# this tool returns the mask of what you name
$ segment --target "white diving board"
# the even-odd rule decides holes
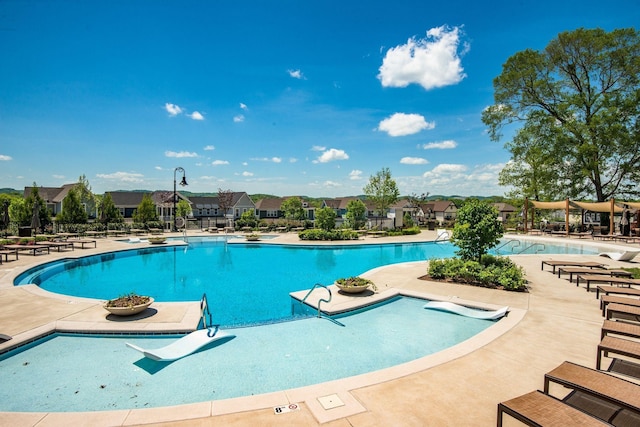
[[[156,361],[167,362],[176,360],[191,354],[210,343],[219,339],[236,336],[216,328],[208,328],[194,331],[172,343],[167,346],[156,349],[146,349],[127,342],[127,346],[142,353],[146,357]]]
[[[498,319],[506,315],[509,307],[507,306],[501,308],[497,310],[484,310],[471,308],[446,301],[430,301],[424,305],[424,309],[431,309],[449,312],[468,317],[487,320],[493,320]]]

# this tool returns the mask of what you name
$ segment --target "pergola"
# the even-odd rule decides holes
[[[610,233],[614,234],[614,213],[624,211],[623,207],[618,206],[613,198],[608,201],[602,202],[590,202],[570,201],[568,198],[563,201],[554,201],[550,202],[532,201],[525,198],[524,225],[524,231],[527,232],[527,215],[530,203],[535,208],[540,209],[561,210],[565,210],[565,226],[566,234],[569,235],[569,212],[571,208],[576,209],[582,209],[586,211],[605,213],[610,213]],[[636,209],[640,209],[640,202],[619,202]],[[531,228],[533,228],[535,217],[535,209],[531,217]]]

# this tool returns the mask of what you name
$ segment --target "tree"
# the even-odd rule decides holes
[[[511,151],[513,164],[502,176],[503,182],[520,187],[520,192],[526,197],[554,196],[560,192],[562,197],[577,198],[586,197],[604,201],[614,196],[632,197],[640,194],[637,184],[640,177],[640,60],[640,37],[636,29],[618,29],[608,33],[600,29],[583,29],[560,33],[542,52],[529,49],[517,53],[507,60],[500,75],[494,79],[494,105],[483,111],[482,120],[489,128],[490,137],[497,142],[505,126],[516,123],[524,124],[507,147]],[[554,187],[561,189],[556,192],[547,190]],[[515,173],[520,169],[526,173]]]
[[[78,182],[74,187],[78,193],[81,204],[83,204],[87,213],[92,217],[95,217],[96,213],[97,201],[95,195],[91,192],[91,187],[88,180],[84,174],[79,177]]]
[[[146,223],[154,221],[158,221],[158,216],[155,204],[154,204],[150,194],[145,194],[141,202],[137,207],[133,215],[134,222],[146,224]]]
[[[110,193],[105,193],[100,204],[100,221],[104,224],[115,223],[119,223],[123,222],[123,218],[119,210],[113,201],[112,197]]]
[[[306,218],[306,214],[304,209],[302,200],[298,197],[290,197],[283,201],[280,208],[283,212],[286,219],[290,220],[301,221]]]
[[[37,185],[34,181],[30,195],[26,198],[22,204],[16,203],[14,208],[15,200],[10,206],[10,217],[13,222],[17,222],[19,226],[30,226],[33,214],[34,204],[37,203],[39,207],[38,213],[40,221],[41,227],[44,228],[52,222],[51,217],[51,213],[47,207],[45,202],[39,194]]]
[[[176,216],[185,218],[192,214],[192,210],[191,206],[189,202],[183,199],[179,200],[176,206]]]
[[[378,216],[384,216],[389,207],[397,201],[399,196],[399,191],[395,182],[391,177],[391,173],[389,168],[384,168],[372,176],[371,176],[368,183],[363,190],[369,201],[370,199],[376,209]]]
[[[331,208],[327,207],[323,207],[316,211],[316,223],[317,227],[323,230],[328,231],[335,229],[336,212]]]
[[[87,223],[88,217],[84,206],[81,202],[79,190],[75,187],[69,191],[64,199],[61,211],[57,219],[60,224],[83,224]]]
[[[346,215],[346,222],[347,226],[355,230],[363,228],[366,222],[366,206],[362,201],[358,199],[353,200],[349,201],[346,207],[347,210]]]
[[[494,207],[487,203],[474,199],[470,199],[462,208],[457,211],[456,218],[456,222],[452,233],[451,240],[459,249],[456,253],[464,260],[475,260],[480,262],[484,254],[492,247],[498,244],[499,240],[503,234],[502,226],[498,220],[498,212]]]
[[[226,217],[228,210],[232,207],[233,201],[233,191],[229,190],[223,190],[219,188],[218,191],[218,205],[222,211],[222,215]]]

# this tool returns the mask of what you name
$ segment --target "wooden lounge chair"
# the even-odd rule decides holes
[[[18,251],[14,249],[1,249],[0,252],[0,264],[2,264],[2,258],[4,255],[5,261],[5,262],[9,262],[8,256],[10,255],[14,255],[16,261],[18,258]]]
[[[608,275],[622,277],[631,277],[634,275],[630,272],[625,270],[619,269],[595,269],[583,267],[567,267],[563,266],[558,268],[558,277],[560,278],[562,274],[569,274],[569,281],[572,282],[573,280],[573,275],[584,274]]]
[[[590,286],[591,282],[607,283],[630,287],[632,285],[636,285],[640,286],[640,279],[627,278],[621,277],[601,275],[596,275],[591,274],[587,275],[577,275],[576,287],[580,285],[580,281],[586,282],[586,290],[590,292]]]
[[[603,295],[615,294],[631,296],[640,296],[640,289],[633,288],[627,287],[609,286],[603,285],[596,288],[596,298],[599,298],[600,293],[605,294]]]
[[[31,252],[34,256],[45,252],[45,250],[48,255],[50,253],[50,249],[48,246],[32,245],[27,245],[12,244],[8,245],[4,245],[4,248],[8,249],[15,250],[22,252]]]
[[[97,246],[97,242],[96,240],[88,239],[82,239],[80,240],[74,240],[72,241],[74,245],[77,244],[79,244],[81,248],[81,249],[85,249],[85,245],[93,245],[94,248],[98,247]]]
[[[606,319],[609,320],[616,318],[638,322],[640,322],[640,307],[621,304],[612,303],[607,306],[606,315]]]
[[[541,262],[541,270],[544,270],[544,266],[548,265],[552,267],[552,273],[556,274],[556,267],[561,266],[585,267],[590,268],[605,268],[605,264],[589,261],[582,262],[578,261],[565,261],[547,260]]]
[[[74,250],[73,242],[69,241],[62,241],[58,242],[50,241],[40,241],[42,242],[37,242],[36,245],[41,245],[56,249],[59,253],[62,249],[69,249]]]
[[[544,393],[549,394],[550,383],[555,383],[567,388],[573,389],[604,400],[615,405],[635,411],[640,414],[640,385],[625,380],[606,373],[576,364],[571,362],[565,361],[556,368],[546,374],[544,378]]]
[[[497,427],[502,427],[504,413],[529,426],[610,426],[610,424],[604,422],[566,404],[555,398],[538,391],[534,391],[498,404],[497,423]]]
[[[617,321],[605,320],[602,327],[601,339],[610,334],[614,334],[632,337],[640,338],[640,325]]]
[[[628,250],[623,252],[607,252],[601,253],[598,255],[608,257],[617,261],[630,261],[634,258],[639,254],[640,254],[640,250]]]
[[[640,307],[640,299],[636,299],[622,296],[604,295],[600,299],[600,306],[602,310],[602,314],[604,317],[608,304],[618,304],[631,306]]]
[[[640,342],[609,336],[605,336],[601,341],[597,348],[596,369],[600,370],[601,367],[603,352],[605,357],[608,357],[609,353],[613,353],[619,355],[629,357],[635,359],[640,359]]]

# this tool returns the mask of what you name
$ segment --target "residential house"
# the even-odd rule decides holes
[[[260,220],[275,220],[280,218],[284,218],[285,214],[281,209],[282,204],[290,197],[299,197],[302,202],[302,206],[305,211],[305,217],[309,220],[313,221],[315,218],[315,207],[310,204],[300,196],[290,196],[288,197],[277,197],[263,198],[256,203],[256,217]]]
[[[61,187],[37,187],[39,196],[45,201],[46,205],[54,218],[56,216],[61,212],[64,201],[70,190],[78,184],[74,183],[75,184],[66,184]],[[24,187],[23,197],[26,198],[30,196],[34,186]],[[88,216],[91,218],[96,216],[95,209],[85,206]]]
[[[116,191],[104,193],[110,195],[115,205],[119,210],[125,220],[132,220],[134,213],[145,195],[149,194],[156,208],[159,220],[165,222],[168,229],[172,229],[173,211],[174,204],[172,191],[155,191],[150,193],[137,191]],[[180,200],[184,200],[190,203],[189,199],[180,193],[176,191],[176,205]]]
[[[506,223],[510,219],[516,214],[516,208],[508,203],[493,203],[492,205],[498,212],[498,218],[502,223]]]
[[[435,220],[437,222],[441,225],[446,221],[454,221],[456,217],[457,209],[456,205],[453,202],[441,200],[443,201],[432,201],[424,203],[420,206],[422,213],[422,222],[426,222]]]

